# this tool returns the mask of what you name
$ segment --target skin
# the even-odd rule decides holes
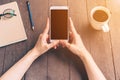
[[[73,51],[73,54],[77,55],[83,62],[85,66],[89,79],[90,80],[106,80],[106,79],[103,74],[98,67],[94,61],[92,57],[85,47],[79,35],[76,31],[75,29],[72,21],[70,17],[69,22],[70,20],[70,41],[66,42],[68,41],[60,40],[61,41],[57,40],[53,41],[52,43],[48,43],[49,35],[48,37],[49,25],[49,19],[47,20],[47,24],[45,29],[42,34],[40,34],[39,38],[34,48],[31,50],[22,58],[14,65],[6,72],[1,76],[0,80],[21,80],[26,71],[28,70],[30,66],[36,59],[47,51],[52,48],[56,49],[59,44],[60,44],[64,47],[67,47],[72,53]]]
[[[66,46],[72,53],[73,51],[73,54],[77,55],[83,62],[85,66],[88,76],[89,80],[106,80],[105,76],[103,74],[96,64],[92,57],[85,47],[82,41],[80,36],[76,31],[73,23],[71,19],[72,18],[69,19],[70,23],[70,41],[69,42],[65,41],[60,41],[60,43],[64,46],[62,47]]]

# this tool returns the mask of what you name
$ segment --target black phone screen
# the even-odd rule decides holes
[[[51,10],[51,39],[68,39],[68,10]]]

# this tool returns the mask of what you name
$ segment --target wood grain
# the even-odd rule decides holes
[[[119,36],[120,32],[120,27],[119,29],[120,25],[120,21],[119,23],[120,15],[120,7],[119,9],[120,5],[120,1],[118,0],[108,0],[110,1],[106,1],[107,5],[107,6],[110,10],[112,15],[111,19],[109,23],[110,27],[111,42],[112,45],[113,55],[115,70],[116,80],[120,80],[120,61],[119,63],[120,57],[120,53],[119,55],[120,51],[120,39],[119,41],[120,37],[120,34]]]
[[[45,28],[48,15],[48,0],[38,0],[32,1],[34,0],[29,0],[31,5],[31,12],[32,10],[33,20],[35,25],[35,29],[33,32],[30,27],[32,26],[30,25],[29,24],[29,29],[27,33],[28,33],[28,37],[29,37],[27,44],[29,48],[28,50],[32,48],[33,48],[33,47],[35,44],[38,38],[40,33],[43,32],[44,27]],[[39,79],[43,80],[47,80],[47,54],[44,54],[44,55],[37,59],[32,65],[28,71],[25,77],[25,80],[41,80]],[[28,20],[29,22],[29,19]]]
[[[12,66],[22,57],[23,57],[26,52],[26,42],[24,41],[19,43],[18,43],[7,46],[6,49],[5,54],[4,67],[3,71],[5,72]],[[9,0],[9,2],[12,2],[16,0],[14,0]],[[7,4],[7,0],[6,0],[6,2]],[[19,6],[19,5],[18,4],[18,6]],[[22,80],[23,80],[23,79],[22,78]]]
[[[69,80],[69,63],[66,56],[65,57],[66,51],[61,48],[56,49],[58,50],[53,50],[48,53],[48,80]],[[66,6],[67,4],[67,0],[49,0],[49,7],[52,6]],[[50,11],[49,12],[50,14]]]
[[[70,8],[69,13],[69,15],[72,19],[74,23],[74,25],[77,31],[80,35],[87,49],[89,50],[89,43],[87,35],[88,37],[88,24],[89,26],[87,16],[86,5],[86,1],[84,0],[68,0],[69,10]],[[86,71],[82,62],[79,58],[74,56],[75,55],[72,55],[71,59],[72,58],[70,66],[70,80],[85,80],[89,79],[87,77]]]
[[[27,15],[27,11],[26,10],[27,10],[25,2],[26,2],[26,0],[23,0],[23,1],[17,0],[18,5],[20,10],[21,16],[22,17],[22,20],[25,28],[26,34],[27,34],[27,38],[28,38],[28,34],[27,34],[27,31],[29,31],[30,30],[30,28],[28,28],[29,27],[28,16],[26,16]],[[23,57],[26,54],[30,47],[29,48],[27,42],[28,42],[28,39],[24,43],[20,43],[16,46],[16,50],[17,50],[18,54],[21,54],[21,57]],[[25,80],[25,76],[23,76],[22,80]],[[16,1],[16,0],[13,1]],[[24,18],[25,18],[25,19]],[[28,29],[29,29],[29,30]]]
[[[2,48],[0,48],[0,76],[14,64],[21,58],[31,49],[33,48],[37,40],[40,33],[42,33],[46,25],[46,21],[48,16],[49,16],[50,10],[49,11],[50,6],[61,6],[68,5],[69,7],[69,16],[72,17],[75,27],[77,31],[80,35],[86,47],[93,57],[96,63],[100,68],[108,80],[119,80],[120,78],[120,69],[119,71],[120,64],[119,60],[120,60],[119,52],[120,44],[120,40],[119,42],[120,36],[120,31],[119,27],[120,23],[119,21],[120,9],[119,10],[120,5],[120,1],[118,0],[29,0],[31,4],[31,9],[33,14],[33,18],[35,25],[35,29],[33,32],[31,29],[26,3],[27,0],[0,0],[0,4],[9,3],[7,2],[17,1],[18,5],[19,5],[20,11],[25,29],[28,39],[29,40],[25,41],[7,46]],[[70,51],[65,48],[60,47],[56,50],[52,49],[50,50],[40,57],[34,62],[26,73],[22,80],[88,80],[87,74],[85,70],[85,68],[82,62],[77,56],[73,55]],[[111,19],[109,23],[110,27],[110,31],[109,33],[105,33],[101,31],[97,31],[92,28],[89,22],[89,16],[91,9],[96,6],[104,6],[109,8],[112,13],[112,15]]]
[[[4,68],[3,71],[5,72],[6,71],[12,66],[13,66],[13,64],[15,64],[20,58],[23,57],[26,52],[26,41],[23,41],[24,42],[16,43],[16,44],[13,44],[4,48],[6,48],[6,51],[5,52]],[[7,4],[8,2],[11,2],[16,0],[10,0],[7,2],[7,0],[5,0]],[[19,6],[19,8],[21,8],[20,4],[19,4],[19,1],[18,1],[18,6]],[[22,10],[20,9],[20,13]],[[24,80],[24,78],[22,80]],[[21,3],[21,2],[20,3]]]
[[[109,33],[105,33],[102,31],[97,31],[90,27],[92,26],[89,25],[90,28],[88,34],[88,38],[90,42],[89,42],[91,50],[90,48],[90,51],[96,63],[103,73],[108,80],[115,80],[114,69],[113,64],[114,66],[113,61],[111,47],[112,47],[111,45]],[[106,1],[104,0],[98,0],[100,1],[96,0],[87,0],[87,4],[88,18],[90,13],[90,12],[92,8],[96,6],[101,6],[99,5],[103,6],[106,6]],[[111,67],[108,67],[109,66]]]

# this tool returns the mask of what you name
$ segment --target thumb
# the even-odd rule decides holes
[[[59,40],[55,41],[53,41],[53,42],[49,44],[49,48],[51,48],[55,46],[59,43]]]
[[[66,41],[64,41],[63,43],[69,50],[71,48],[71,44]]]

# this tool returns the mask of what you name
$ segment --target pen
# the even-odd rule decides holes
[[[30,4],[28,0],[26,3],[27,5],[29,16],[32,29],[33,31],[34,29],[34,23],[32,17],[32,13],[30,8]]]

